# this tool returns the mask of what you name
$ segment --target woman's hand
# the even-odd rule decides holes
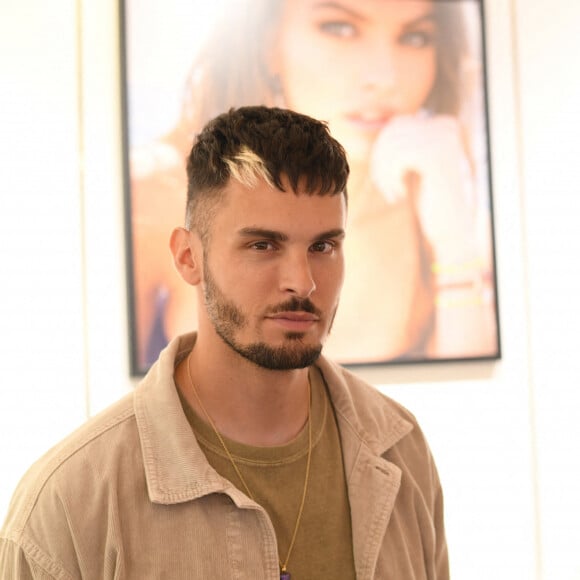
[[[429,266],[435,292],[436,323],[431,345],[434,357],[479,356],[493,353],[495,348],[493,304],[489,299],[490,266],[483,258],[478,242],[477,221],[477,208],[471,168],[458,121],[450,116],[431,116],[422,113],[412,116],[401,116],[393,119],[377,138],[371,161],[371,178],[388,203],[395,203],[408,196],[414,204],[420,229],[431,251],[432,262]]]
[[[459,124],[455,117],[441,115],[433,116],[421,112],[415,115],[395,117],[384,129],[376,140],[371,160],[371,178],[388,203],[395,203],[405,196],[413,195],[422,231],[432,247],[436,262],[455,263],[464,261],[467,253],[472,253],[475,235],[473,229],[475,205],[471,167],[464,147]]]

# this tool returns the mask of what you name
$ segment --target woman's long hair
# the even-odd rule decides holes
[[[268,55],[273,49],[285,0],[234,0],[223,3],[222,11],[205,43],[192,64],[184,89],[183,104],[179,123],[168,139],[179,149],[184,151],[190,146],[193,136],[212,118],[232,107],[260,104],[269,105],[275,104],[277,90],[268,65]],[[464,95],[463,68],[467,47],[465,28],[461,5],[434,0],[433,9],[437,32],[435,40],[437,49],[437,73],[434,85],[424,105],[426,109],[434,113],[458,115]]]

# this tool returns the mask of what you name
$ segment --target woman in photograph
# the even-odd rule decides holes
[[[491,236],[474,161],[474,143],[483,139],[483,129],[469,126],[473,97],[481,96],[481,71],[472,70],[462,2],[358,0],[241,0],[224,2],[223,12],[194,61],[187,81],[181,117],[174,129],[156,144],[131,154],[134,283],[139,364],[146,367],[169,338],[192,327],[195,317],[193,294],[176,276],[167,253],[162,252],[173,226],[183,220],[186,186],[184,163],[194,136],[209,119],[230,108],[250,104],[263,104],[290,108],[327,122],[332,133],[346,148],[352,172],[348,187],[349,212],[345,250],[347,272],[340,307],[324,353],[344,363],[493,356],[497,348],[493,291]]]

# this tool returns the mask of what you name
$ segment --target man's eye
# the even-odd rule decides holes
[[[259,241],[251,244],[249,248],[254,249],[260,251],[267,251],[273,249],[273,245],[272,242],[266,241]]]
[[[350,23],[343,21],[325,21],[318,25],[319,29],[324,33],[333,36],[343,38],[350,38],[355,36],[356,32],[356,28]]]
[[[334,248],[335,246],[331,242],[325,241],[321,241],[314,243],[311,247],[311,251],[312,251],[316,253],[327,253],[331,252]]]

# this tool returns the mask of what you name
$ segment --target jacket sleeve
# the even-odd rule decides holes
[[[0,577],[3,580],[55,580],[55,577],[44,570],[33,561],[28,558],[23,549],[14,542],[4,538],[0,538]]]
[[[448,554],[444,525],[444,517],[443,496],[441,487],[437,475],[436,478],[437,491],[435,497],[433,519],[436,537],[435,544],[434,565],[435,567],[437,580],[448,580],[450,576]]]
[[[51,480],[39,486],[34,475],[34,470],[30,470],[24,477],[16,489],[9,507],[5,522],[0,531],[0,580],[72,580],[75,576],[75,568],[70,564],[75,562],[74,541],[70,533],[66,509],[57,485]]]

